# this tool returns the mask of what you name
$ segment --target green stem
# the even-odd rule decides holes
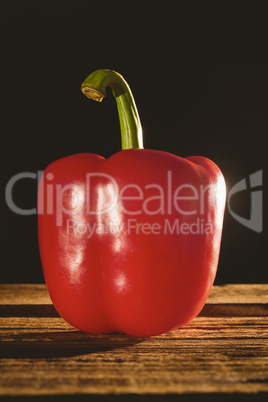
[[[107,86],[111,87],[112,91],[117,103],[121,132],[121,137],[122,149],[139,148],[143,148],[142,129],[138,113],[132,93],[127,83],[121,75],[114,71],[106,69],[100,69],[89,75],[83,83],[81,87],[82,92],[89,98],[93,99],[100,102],[106,95],[106,88]]]

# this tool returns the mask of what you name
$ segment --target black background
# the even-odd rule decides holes
[[[228,190],[240,180],[259,170],[266,176],[266,138],[268,130],[268,88],[267,29],[266,12],[256,3],[234,2],[228,7],[226,2],[164,2],[142,3],[124,2],[122,8],[112,2],[97,4],[87,0],[30,1],[2,0],[0,8],[1,30],[0,96],[1,100],[1,174],[2,194],[9,179],[15,174],[26,171],[36,173],[58,158],[78,152],[93,152],[107,157],[120,150],[120,131],[115,102],[111,94],[100,104],[88,100],[80,91],[80,85],[89,74],[98,68],[111,68],[122,74],[132,89],[143,126],[145,147],[167,151],[181,156],[200,155],[210,158],[220,167],[225,177]],[[2,195],[1,203],[1,283],[35,283],[44,281],[39,257],[36,216],[20,216],[10,211]],[[237,222],[226,208],[221,252],[216,283],[267,283],[268,275],[265,260],[265,225],[262,233],[256,233]],[[20,208],[33,208],[36,204],[37,182],[29,179],[18,182],[14,188],[13,199]],[[232,210],[248,219],[250,212],[250,192],[244,191],[232,197]]]

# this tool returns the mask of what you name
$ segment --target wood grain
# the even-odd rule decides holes
[[[146,339],[117,334],[93,336],[76,330],[59,317],[52,305],[45,285],[0,285],[0,395],[4,398],[8,396],[80,396],[84,395],[114,397],[131,395],[163,398],[165,401],[167,396],[198,395],[251,395],[268,396],[268,285],[236,285],[214,286],[207,304],[198,317],[185,327],[163,335]]]

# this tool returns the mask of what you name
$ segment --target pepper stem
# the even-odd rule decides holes
[[[107,86],[111,87],[112,91],[117,103],[121,133],[121,141],[122,149],[139,148],[143,148],[143,139],[141,123],[134,99],[130,89],[127,83],[122,76],[113,70],[105,69],[100,69],[89,75],[82,84],[81,88],[82,92],[89,98],[101,102],[106,95],[106,88]]]

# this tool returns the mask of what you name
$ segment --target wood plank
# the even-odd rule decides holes
[[[213,304],[226,303],[224,304],[241,303],[246,304],[257,303],[268,304],[268,284],[226,284],[228,285],[217,286],[213,286],[208,299],[208,304]],[[0,305],[15,305],[20,304],[24,305],[31,304],[52,304],[45,284],[0,284]]]
[[[217,286],[213,286],[208,300],[209,303],[221,303],[230,304],[234,303],[238,304],[268,303],[268,284],[227,284],[225,285]]]
[[[207,302],[203,309],[199,315],[204,316],[268,316],[268,285],[235,285],[214,286],[211,292]],[[5,285],[0,285],[0,316],[4,317],[16,317],[20,316],[29,317],[57,317],[59,316],[52,303],[45,284],[25,284]]]
[[[51,300],[45,284],[0,284],[0,305],[22,305],[33,304],[37,305],[43,304],[41,305],[51,304]]]
[[[59,317],[27,316],[0,317],[0,395],[4,398],[8,396],[73,395],[98,395],[109,396],[132,395],[163,396],[164,400],[167,395],[252,395],[258,393],[268,394],[268,315],[259,316],[253,312],[251,316],[200,315],[185,327],[160,336],[145,339],[132,337],[122,334],[99,335],[95,336],[76,330]],[[239,304],[249,308],[251,304],[266,307],[268,285],[229,285],[224,287],[214,287],[208,304],[217,309],[217,302],[226,309]],[[3,309],[6,304],[15,306],[24,301],[25,306],[37,305],[41,308],[51,303],[44,285],[0,285],[0,305]]]

